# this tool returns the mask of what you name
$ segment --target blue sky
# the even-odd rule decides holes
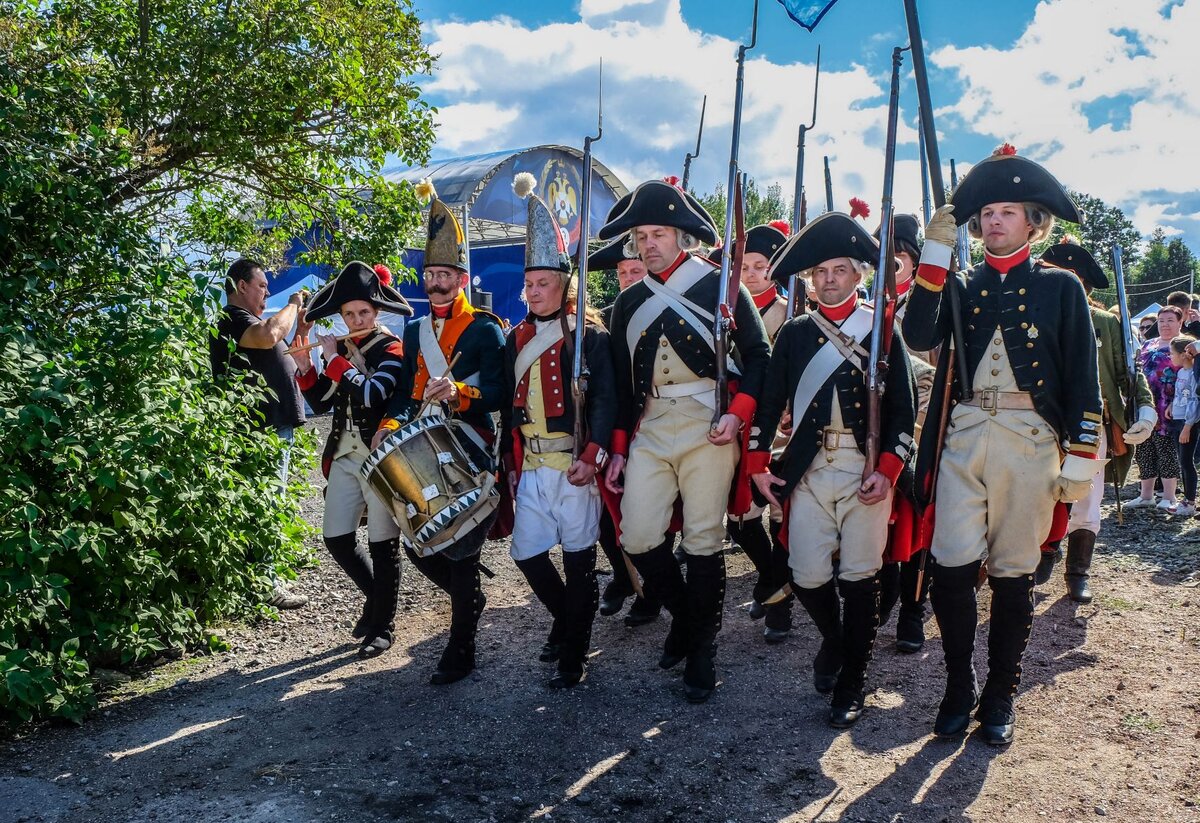
[[[1161,225],[1200,251],[1200,83],[1200,60],[1194,46],[1200,36],[1200,0],[962,0],[921,0],[920,9],[943,161],[967,166],[1007,139],[1070,185],[1122,207],[1144,233]],[[423,83],[426,98],[441,109],[435,158],[546,143],[578,144],[594,124],[594,90],[599,58],[605,56],[605,137],[595,148],[597,157],[631,185],[651,177],[680,173],[684,154],[694,142],[701,96],[710,95],[704,149],[692,172],[693,187],[706,192],[723,182],[728,162],[736,44],[749,35],[752,0],[491,0],[487,2],[416,0],[427,42],[440,59],[434,75]],[[792,22],[776,0],[762,0],[758,46],[747,61],[742,166],[762,184],[778,182],[791,197],[797,125],[811,113],[813,64],[818,44],[822,45],[822,82],[817,127],[809,136],[805,175],[810,204],[821,201],[821,155],[832,157],[835,205],[843,210],[852,195],[877,203],[881,192],[883,135],[891,48],[906,42],[902,0],[839,0],[812,34]],[[896,196],[898,208],[917,212],[920,202],[911,60],[903,68]]]

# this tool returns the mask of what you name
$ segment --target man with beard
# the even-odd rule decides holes
[[[491,451],[496,438],[492,415],[503,403],[503,335],[498,317],[469,305],[464,290],[470,278],[462,230],[452,212],[438,199],[430,181],[422,181],[417,187],[417,196],[430,199],[429,229],[423,268],[424,288],[430,302],[430,314],[406,325],[404,336],[404,372],[375,445],[391,430],[398,429],[424,406],[433,413],[449,413],[471,427]],[[412,563],[451,597],[451,635],[431,680],[436,686],[464,679],[475,667],[475,639],[478,619],[487,601],[480,588],[479,550],[496,516],[491,517],[452,547],[422,558],[409,545],[404,548]],[[453,374],[448,366],[454,360]]]
[[[710,263],[692,254],[702,242],[716,243],[715,223],[694,198],[664,181],[643,182],[600,231],[601,239],[609,240],[628,232],[650,274],[618,296],[612,316],[613,363],[617,378],[618,420],[605,482],[613,494],[624,493],[621,504],[622,539],[650,594],[659,599],[673,616],[659,665],[666,670],[687,659],[683,691],[690,702],[706,702],[716,687],[715,653],[725,594],[724,521],[733,477],[740,457],[738,432],[751,419],[770,355],[765,332],[748,292],[741,286],[731,336],[731,358],[741,377],[725,413],[715,417],[717,365],[713,327],[721,276]],[[676,497],[682,502],[682,545],[687,567],[686,583],[670,548],[674,538],[668,532]]]

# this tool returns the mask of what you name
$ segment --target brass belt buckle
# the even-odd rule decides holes
[[[840,446],[840,433],[838,430],[826,428],[824,432],[823,444],[826,451],[836,451]]]
[[[988,412],[993,416],[997,414],[999,390],[995,388],[989,388],[983,390],[980,394],[980,408]]]

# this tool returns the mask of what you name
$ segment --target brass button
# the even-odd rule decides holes
[[[1033,428],[1030,432],[1034,435],[1038,435],[1040,431],[1038,428]]]
[[[992,376],[998,376],[1000,372],[999,371],[998,369],[992,369],[991,372]]]
[[[681,319],[679,321],[679,325],[685,325],[685,320]]]
[[[1026,292],[1026,288],[1022,288],[1018,290],[1018,294],[1023,296]]]
[[[999,360],[1001,356],[997,353],[993,353],[992,355],[992,359],[995,360]]]
[[[975,307],[973,311],[974,314],[980,314],[981,312],[981,308],[977,307]]]
[[[668,358],[669,357],[665,354],[664,353],[661,357],[662,360],[666,361]]]
[[[994,345],[998,346],[1002,345],[1003,342],[1001,338],[996,338],[992,341]]]
[[[857,369],[852,369],[851,373],[853,377],[858,375],[858,373]]]
[[[1018,306],[1018,311],[1023,312],[1027,309],[1026,308],[1024,304]]]
[[[816,341],[820,344],[824,344],[826,342],[824,337],[818,337],[818,341]]]
[[[1023,329],[1027,329],[1029,324],[1024,322],[1020,324],[1020,327]]]
[[[1039,387],[1044,385],[1044,380],[1038,380],[1036,385],[1039,386]]]
[[[1035,345],[1031,342],[1027,342],[1026,345],[1027,349],[1032,349]]]
[[[988,292],[985,288],[985,290],[981,290],[980,294],[983,298],[988,296]]]
[[[661,339],[660,344],[662,347],[666,347],[668,345],[668,341],[665,339]]]
[[[687,335],[686,340],[690,341],[693,339],[692,335]]]
[[[829,456],[827,456],[826,461],[827,459],[827,463],[831,464],[833,462],[833,458]]]
[[[663,374],[669,374],[669,368],[664,368],[663,370]]]
[[[860,402],[856,402],[854,405],[855,408],[861,408],[861,404]]]
[[[1039,367],[1039,361],[1035,361],[1032,363],[1032,367],[1035,368]]]

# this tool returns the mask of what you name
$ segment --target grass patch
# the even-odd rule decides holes
[[[1112,595],[1104,594],[1097,594],[1095,597],[1096,604],[1102,607],[1116,611],[1127,611],[1136,610],[1140,608],[1138,604],[1128,599]]]
[[[1153,719],[1147,714],[1143,712],[1127,714],[1121,721],[1121,726],[1124,731],[1134,733],[1157,733],[1163,729],[1163,724]]]

